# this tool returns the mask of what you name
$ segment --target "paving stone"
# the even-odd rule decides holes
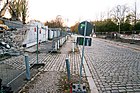
[[[125,93],[126,91],[127,90],[122,90],[124,89],[118,91],[121,93]]]
[[[104,88],[108,91],[112,90],[111,89],[111,87]]]
[[[134,90],[132,89],[126,89],[127,92],[134,92]]]
[[[126,87],[117,87],[120,89],[126,89]]]
[[[129,86],[125,87],[128,89],[133,89],[133,87]]]
[[[135,92],[140,92],[140,89],[134,89]]]
[[[113,93],[110,91],[106,91],[106,93]]]
[[[116,87],[112,87],[112,90],[118,90],[120,88]]]
[[[111,93],[118,93],[120,91],[116,90],[111,90]]]
[[[120,85],[122,83],[117,82],[113,83],[116,85]]]
[[[107,90],[105,88],[101,88],[102,92],[103,91]]]
[[[110,85],[113,87],[117,87],[119,85],[112,84],[114,85]]]

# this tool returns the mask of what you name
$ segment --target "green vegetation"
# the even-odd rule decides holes
[[[107,13],[108,18],[100,18],[104,20],[102,20],[92,21],[91,23],[93,24],[94,28],[96,31],[97,32],[119,32],[119,25],[120,27],[120,31],[121,33],[126,32],[131,32],[135,30],[138,32],[136,33],[140,33],[140,18],[136,17],[136,16],[135,12],[137,11],[132,10],[128,7],[125,5],[119,5],[115,7]],[[77,33],[78,31],[78,25],[79,23],[74,24],[76,25],[71,26],[71,31]]]
[[[92,23],[95,24],[96,28],[96,31],[98,32],[102,31],[100,32],[108,32],[117,31],[117,25],[112,21],[110,20],[112,19],[107,19],[103,21],[96,21]]]
[[[137,30],[140,30],[140,22],[137,22],[135,26],[136,31]]]

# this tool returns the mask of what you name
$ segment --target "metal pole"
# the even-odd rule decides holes
[[[94,23],[94,31],[95,29],[94,34],[96,31],[96,25]]]
[[[68,76],[68,80],[70,83],[70,68],[69,59],[67,57],[65,61],[66,61],[67,74]]]
[[[121,23],[120,20],[121,22],[120,13],[121,6],[119,4],[117,7],[117,16],[119,29],[119,35],[120,33],[120,27]],[[118,13],[119,13],[119,14],[118,15]]]
[[[27,54],[25,55],[25,59],[26,71],[26,76],[27,80],[30,80],[30,69],[29,62],[29,58]]]
[[[135,17],[134,28],[135,32],[136,30],[136,23],[137,19],[136,21],[137,14],[137,11],[136,0],[135,3]]]
[[[119,20],[119,35],[120,33],[120,18]]]
[[[38,63],[38,24],[37,26],[37,65]]]
[[[53,39],[52,44],[52,50],[54,51],[55,46],[54,37],[54,30],[53,32],[53,37],[52,41]]]
[[[132,30],[132,44],[134,44],[134,34],[136,33],[134,33],[136,30],[136,20],[137,22],[136,18],[137,14],[136,16],[137,12],[136,1],[135,2],[135,10],[134,14],[135,12],[135,17],[134,26],[134,30]]]
[[[70,67],[69,58],[66,58],[65,62],[66,60],[66,66],[67,72],[68,80],[70,87],[70,93],[72,93],[72,86],[70,80]]]
[[[86,33],[87,21],[85,21],[85,25],[84,34],[83,46],[82,53],[82,58],[80,68],[80,74],[79,87],[80,87],[82,76],[82,69],[84,56],[84,52],[85,40]]]
[[[74,40],[72,43],[72,50],[73,54],[75,50],[74,48],[75,48],[74,44]]]

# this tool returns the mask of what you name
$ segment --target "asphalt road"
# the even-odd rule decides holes
[[[87,62],[89,68],[96,85],[98,89],[99,93],[140,93],[140,50],[135,50],[128,45],[129,47],[130,48],[113,43],[103,41],[105,40],[94,38],[92,42],[92,46],[85,47],[85,58]]]

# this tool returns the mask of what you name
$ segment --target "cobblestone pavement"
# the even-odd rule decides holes
[[[42,73],[38,76],[37,77],[34,81],[35,82],[31,83],[28,85],[26,85],[30,87],[29,88],[26,92],[26,93],[30,92],[28,93],[65,93],[61,91],[59,91],[58,82],[59,78],[60,80],[60,75],[64,73],[66,73],[66,68],[65,59],[68,58],[69,58],[71,74],[75,75],[79,75],[79,70],[81,61],[81,57],[79,53],[72,53],[70,52],[72,47],[73,38],[70,38],[69,36],[69,40],[61,47],[60,52],[62,53],[50,53],[52,54],[48,53],[47,55],[43,55],[45,56],[44,63],[46,64],[44,68],[43,73]],[[83,69],[83,76],[85,76],[85,73]],[[23,90],[27,88],[26,87],[24,88],[23,89]],[[77,78],[79,78],[78,76]]]
[[[44,68],[43,73],[40,74],[34,82],[34,83],[29,84],[29,89],[27,93],[29,92],[30,93],[64,93],[61,91],[59,91],[59,82],[60,76],[64,73],[66,73],[66,68],[65,59],[66,59],[68,55],[70,59],[70,66],[71,64],[70,70],[71,68],[71,74],[77,74],[75,75],[79,74],[79,67],[80,61],[79,59],[80,55],[71,54],[67,55],[69,54],[47,54],[46,59],[46,64]],[[79,78],[78,76],[77,78]],[[84,74],[84,71],[83,72]],[[30,87],[31,86],[33,87]]]
[[[100,39],[94,38],[92,44],[92,46],[88,47],[87,45],[85,48],[85,58],[93,78],[98,89],[99,93],[140,93],[140,71],[139,73],[140,67],[140,63],[139,65],[140,59],[140,54],[139,50],[135,50],[135,49],[124,46],[119,45],[112,43],[110,43]],[[28,92],[31,93],[46,93],[44,92],[51,93],[59,93],[57,84],[60,77],[61,72],[66,72],[66,68],[65,59],[69,57],[70,63],[71,74],[79,74],[79,70],[81,59],[80,53],[70,53],[72,46],[73,38],[69,38],[69,40],[60,48],[61,53],[53,54],[48,53],[44,52],[47,46],[44,43],[41,48],[41,52],[43,52],[39,54],[39,63],[45,63],[44,72],[39,75],[37,81],[36,81],[28,88]],[[24,60],[24,56],[19,56],[17,57],[13,57],[2,62],[0,63],[5,63],[0,65],[1,67],[1,72],[4,71],[3,73],[6,73],[6,71],[10,71],[8,68],[12,68],[15,72],[13,73],[12,71],[11,75],[18,72],[15,71],[19,70],[20,71],[25,69]],[[29,54],[30,58],[30,63],[36,62],[36,54],[33,53]],[[2,69],[3,65],[7,66],[7,69],[5,70]],[[83,74],[85,77],[85,73],[83,68]],[[2,75],[3,76],[6,74]]]
[[[118,46],[117,44],[114,44],[106,42],[105,41],[100,39],[94,38],[91,47],[86,47],[85,50],[85,58],[87,62],[89,68],[93,76],[93,78],[98,89],[99,93],[140,93],[140,55],[140,51],[138,50],[136,50],[122,46]]]
[[[10,58],[6,59],[2,61],[0,61],[0,78],[4,81],[1,83],[6,84],[8,83],[17,76],[24,71],[25,71],[25,68],[24,55],[19,55],[21,56],[14,56]],[[39,53],[39,63],[44,62],[45,59],[46,61],[46,56],[47,52],[51,49],[51,42],[46,42],[48,43],[42,43],[39,47],[39,51],[42,53]],[[28,53],[29,57],[29,63],[32,64],[36,63],[36,54],[34,53]],[[36,46],[34,46],[32,50],[36,50]],[[32,66],[31,64],[30,66]]]

